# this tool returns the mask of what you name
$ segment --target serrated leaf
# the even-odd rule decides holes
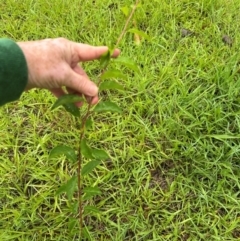
[[[78,107],[74,104],[72,103],[68,103],[70,104],[63,104],[63,106],[67,112],[71,113],[72,115],[76,117],[80,117],[80,111]]]
[[[70,217],[68,221],[68,228],[70,233],[72,233],[72,232],[78,223],[78,220],[76,218],[72,218]]]
[[[86,200],[93,197],[97,195],[100,195],[101,193],[100,189],[97,187],[87,187],[83,189],[83,193],[85,194],[83,199]]]
[[[118,58],[114,61],[124,65],[126,67],[134,71],[139,73],[139,71],[140,73],[139,68],[136,63],[132,60],[126,57],[120,57]]]
[[[71,200],[73,196],[75,189],[76,191],[77,181],[77,177],[75,176],[73,176],[67,183],[63,185],[56,191],[56,195],[61,195],[59,194],[66,193],[69,201],[70,200]]]
[[[136,34],[149,41],[151,41],[151,39],[146,33],[135,28],[133,28],[127,31],[135,34]]]
[[[100,60],[100,67],[103,69],[105,69],[109,63],[111,58],[111,52],[108,48],[108,51],[101,55]]]
[[[85,139],[82,139],[81,144],[81,154],[86,158],[92,159],[93,157],[91,151],[91,149],[87,144]]]
[[[75,150],[68,146],[63,145],[59,145],[52,149],[49,155],[49,157],[50,159],[55,158],[61,155],[67,156],[65,157],[73,162],[76,162],[77,160],[77,156],[75,152]]]
[[[56,100],[54,104],[51,108],[53,110],[58,107],[62,105],[70,104],[71,103],[75,103],[81,101],[83,101],[83,97],[82,97],[78,95],[70,94],[65,94],[67,95],[63,95]]]
[[[115,69],[109,70],[103,73],[105,74],[101,75],[101,79],[103,80],[107,79],[114,78],[126,79],[126,77],[121,71]]]
[[[91,236],[90,236],[87,226],[86,226],[82,228],[82,235],[84,239],[85,241],[85,239],[88,240],[92,240]]]
[[[121,8],[121,10],[126,17],[128,17],[129,13],[129,8],[126,6],[125,6]]]
[[[100,91],[105,90],[114,90],[119,89],[117,90],[122,90],[124,89],[123,86],[116,82],[111,80],[106,81],[102,82],[99,88]]]
[[[108,159],[109,157],[109,156],[104,150],[98,149],[92,149],[92,156],[97,160],[103,160],[101,161]]]
[[[92,129],[94,124],[93,120],[90,118],[89,117],[86,121],[85,126],[87,130]]]
[[[63,106],[66,110],[68,112],[72,114],[73,116],[80,117],[80,111],[79,109],[74,103],[81,101],[85,100],[84,99],[78,95],[71,94],[67,94],[58,98],[54,104],[51,108],[51,110],[53,110],[60,106]]]
[[[110,101],[103,101],[99,103],[98,103],[94,109],[95,112],[116,112],[121,113],[122,111],[120,107],[116,104]]]
[[[79,213],[78,212],[78,207],[79,205],[77,201],[73,202],[71,202],[70,207],[71,212],[75,214]]]
[[[97,207],[88,205],[89,206],[85,206],[84,209],[84,213],[85,215],[91,213],[99,214],[100,212],[98,208]]]
[[[101,161],[97,160],[92,160],[94,161],[90,161],[84,166],[83,167],[81,171],[81,175],[83,176],[88,174],[88,173],[92,172],[93,169],[101,163]]]

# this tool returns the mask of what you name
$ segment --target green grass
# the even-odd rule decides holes
[[[87,216],[84,221],[90,227],[89,231],[91,240],[153,240],[158,241],[215,240],[224,241],[240,239],[240,171],[239,167],[240,151],[240,100],[239,96],[240,82],[239,74],[240,4],[238,0],[195,0],[143,1],[135,16],[138,27],[153,38],[152,42],[143,41],[141,46],[135,46],[131,33],[127,33],[120,46],[123,55],[131,58],[140,66],[140,74],[120,69],[129,76],[127,81],[121,81],[126,91],[118,93],[110,92],[107,97],[118,103],[124,111],[122,115],[116,114],[99,114],[95,119],[94,129],[86,134],[91,146],[107,149],[111,157],[84,181],[86,185],[98,185],[102,191],[101,195],[85,203],[98,207],[102,213]],[[63,158],[56,160],[49,160],[48,155],[52,148],[59,144],[67,144],[76,148],[79,132],[72,117],[61,109],[51,112],[50,108],[55,99],[46,91],[33,90],[23,95],[20,101],[8,104],[0,108],[0,240],[32,241],[55,240],[80,240],[77,235],[71,234],[68,229],[69,205],[65,196],[55,197],[55,190],[75,173],[76,167]],[[133,4],[130,0],[123,1],[43,0],[36,1],[24,0],[20,1],[8,0],[0,2],[0,36],[12,38],[16,40],[33,40],[43,38],[63,37],[95,45],[115,43],[126,19],[119,8]],[[84,64],[86,70],[94,81],[99,71],[97,62]],[[235,40],[232,47],[222,43],[222,37],[225,33]],[[195,33],[182,39],[180,32],[181,27],[189,29]]]

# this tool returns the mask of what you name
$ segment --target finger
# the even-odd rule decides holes
[[[79,57],[79,61],[88,61],[98,59],[102,56],[101,55],[108,51],[108,47],[104,46],[101,46],[97,47],[85,44],[77,44],[76,47],[75,51],[77,52]],[[120,51],[119,49],[115,49],[113,53],[112,57],[116,58],[120,53]]]
[[[77,64],[73,69],[77,74],[82,75],[88,78],[88,76],[84,70],[80,67],[81,66]]]
[[[50,89],[50,90],[54,96],[56,96],[58,98],[61,96],[67,94],[62,90],[64,89],[58,88],[52,88],[54,89]]]
[[[78,65],[76,65],[73,69],[75,72],[79,74],[87,77],[88,79],[88,77],[85,71]],[[98,96],[93,97],[85,96],[86,99],[88,103],[91,103],[93,105],[97,104],[99,100],[98,97]]]
[[[91,103],[93,105],[97,104],[99,101],[99,100],[98,96],[96,96],[92,98]]]
[[[91,103],[89,104],[93,105],[97,104],[99,100],[98,96],[93,97],[87,96],[85,96],[86,99],[88,103]]]
[[[92,81],[91,82],[87,76],[81,75],[77,73],[71,69],[69,72],[68,80],[67,84],[66,82],[62,83],[62,84],[71,89],[79,93],[81,93],[88,96],[95,97],[98,93],[98,88]]]
[[[68,94],[73,94],[77,95],[82,96],[82,94],[77,92],[77,91],[71,88],[67,87],[66,89]]]

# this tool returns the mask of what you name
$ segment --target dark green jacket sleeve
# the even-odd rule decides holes
[[[22,51],[18,45],[13,41],[9,39],[0,39],[0,106],[8,102],[16,100],[20,97],[26,86],[28,77],[28,72],[26,60]]]

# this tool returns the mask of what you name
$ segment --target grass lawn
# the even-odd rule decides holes
[[[143,0],[134,17],[138,28],[152,37],[152,42],[143,41],[139,47],[134,43],[132,33],[127,33],[119,47],[122,51],[122,55],[132,59],[139,65],[140,73],[133,73],[126,69],[121,69],[129,78],[125,81],[118,80],[125,88],[124,92],[109,92],[107,97],[120,105],[124,114],[99,114],[95,119],[94,129],[86,134],[90,146],[106,149],[111,157],[83,181],[87,185],[98,185],[103,193],[84,204],[93,205],[100,210],[99,214],[88,214],[83,221],[89,228],[90,240],[113,240],[198,241],[202,240],[217,241],[240,240],[240,77],[240,0],[155,0],[149,1]],[[33,90],[23,94],[20,101],[8,104],[0,108],[0,241],[31,241],[60,241],[79,240],[76,227],[75,232],[70,232],[68,227],[69,205],[65,195],[55,196],[56,190],[76,172],[76,166],[70,163],[63,157],[56,160],[49,160],[48,155],[52,148],[59,144],[68,144],[76,149],[79,133],[74,119],[62,109],[49,111],[56,98],[46,91]],[[115,43],[126,19],[121,11],[121,7],[130,6],[134,1],[124,0],[6,0],[0,2],[0,36],[12,38],[16,40],[34,40],[44,38],[65,37],[72,40],[97,45]],[[99,62],[83,63],[87,72],[94,81],[99,71]],[[230,36],[234,42],[222,41],[223,35]]]

